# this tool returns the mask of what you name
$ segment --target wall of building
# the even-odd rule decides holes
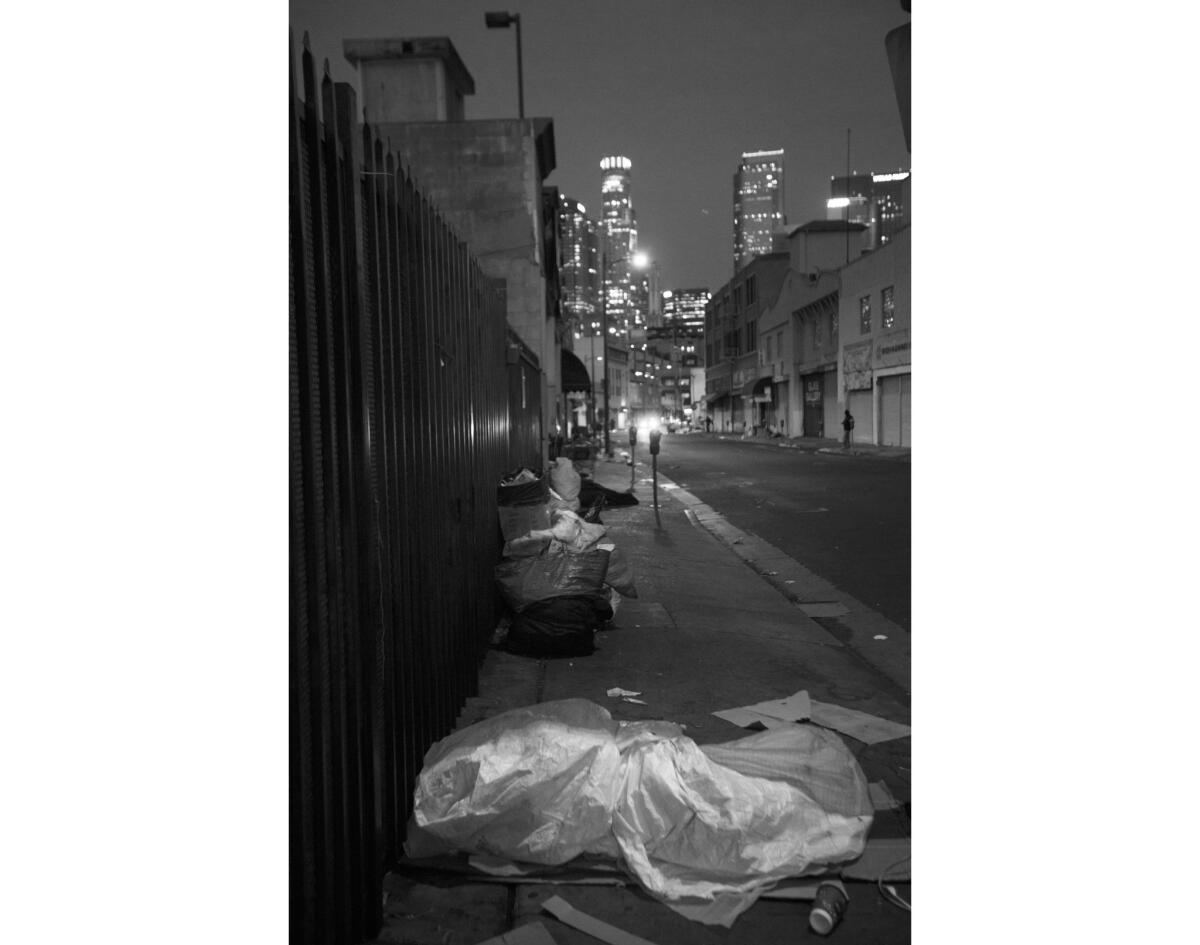
[[[730,432],[740,433],[755,417],[744,396],[745,385],[759,377],[758,348],[758,320],[777,296],[788,271],[789,257],[786,252],[756,257],[724,286],[715,292],[706,307],[704,340],[707,371],[707,394],[730,391],[730,404],[721,406],[714,416]],[[752,282],[754,286],[753,300],[748,287]],[[734,339],[732,344],[726,344],[726,338]]]
[[[836,270],[859,258],[865,251],[869,237],[866,228],[853,232],[805,231],[801,226],[788,239],[788,249],[792,267],[803,273],[813,273],[819,270],[823,271]]]
[[[896,233],[889,243],[844,268],[842,274],[842,292],[839,306],[840,338],[838,364],[839,388],[845,399],[853,391],[856,403],[865,404],[863,391],[870,392],[870,425],[856,414],[855,442],[881,443],[880,378],[907,375],[906,383],[911,391],[911,230],[907,227]],[[889,286],[894,290],[894,320],[891,326],[884,327],[881,299],[882,291]],[[871,326],[865,333],[860,327],[860,301],[864,296],[871,300]]]
[[[382,121],[437,121],[444,115],[454,116],[449,120],[462,120],[462,100],[448,91],[444,70],[440,62],[432,59],[420,60],[381,60],[363,64],[361,70],[364,87],[375,86],[373,99]]]
[[[505,279],[508,289],[507,323],[538,357],[543,377],[541,396],[548,431],[554,424],[553,410],[560,398],[560,359],[554,328],[556,313],[547,310],[542,234],[542,188],[534,119],[456,122],[410,122],[378,125],[377,132],[398,149],[422,190],[468,246],[488,275]]]

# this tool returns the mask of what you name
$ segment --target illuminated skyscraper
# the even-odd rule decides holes
[[[910,186],[910,171],[898,171],[890,173],[866,173],[831,177],[830,198],[827,202],[827,219],[847,220],[867,225],[870,231],[869,248],[874,249],[886,244],[898,230],[909,222]]]
[[[705,307],[712,295],[706,288],[670,289],[663,293],[663,319],[664,327],[677,326],[680,330],[687,329],[696,331],[703,335]]]
[[[787,225],[784,207],[784,150],[743,152],[740,165],[734,175],[733,236],[735,271],[739,270],[755,256],[772,253],[774,231]]]
[[[600,225],[587,215],[585,205],[560,194],[558,211],[561,239],[560,279],[563,308],[573,331],[589,336],[600,333]]]
[[[636,216],[631,203],[631,160],[621,156],[610,156],[602,159],[602,204],[603,280],[607,288],[608,317],[611,334],[627,341],[630,328],[637,322],[632,258],[637,251],[637,231]]]

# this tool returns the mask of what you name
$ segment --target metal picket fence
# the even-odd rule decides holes
[[[382,877],[400,852],[415,778],[427,746],[450,731],[462,702],[476,691],[478,668],[497,614],[492,569],[500,551],[494,485],[512,467],[536,462],[539,437],[510,442],[511,430],[532,429],[541,410],[537,398],[513,404],[514,377],[535,367],[515,349],[506,326],[504,284],[488,278],[371,129],[358,123],[354,90],[316,73],[306,36],[299,70],[290,62],[290,830],[290,924],[294,943],[357,943],[374,934],[381,919]]]

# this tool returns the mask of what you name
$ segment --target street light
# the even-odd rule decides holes
[[[524,119],[523,80],[521,34],[520,18],[519,14],[504,12],[485,12],[485,19],[486,27],[490,29],[505,28],[515,24],[516,34],[519,108],[519,118]]]
[[[610,408],[608,338],[609,332],[607,295],[608,275],[612,266],[618,263],[628,261],[637,269],[645,268],[649,261],[648,257],[643,251],[630,254],[626,254],[615,259],[605,261],[601,267],[601,303],[603,349],[604,447],[604,455],[611,458],[610,431]]]

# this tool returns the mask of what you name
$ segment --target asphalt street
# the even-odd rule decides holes
[[[777,441],[694,435],[665,435],[662,440],[659,468],[664,475],[702,499],[739,529],[758,535],[814,572],[906,630],[911,631],[911,464],[868,456],[840,455],[780,447]],[[639,445],[638,460],[648,460],[644,443]]]

